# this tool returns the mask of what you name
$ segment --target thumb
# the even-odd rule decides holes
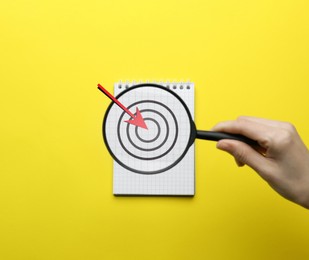
[[[217,144],[217,148],[226,152],[227,152],[233,156],[239,166],[246,164],[257,172],[263,177],[264,173],[268,167],[267,166],[267,160],[265,157],[255,150],[250,146],[242,142],[234,140],[224,139],[225,140],[220,140]]]

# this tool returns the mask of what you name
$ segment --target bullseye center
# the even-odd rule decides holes
[[[155,120],[151,118],[144,118],[144,121],[146,121],[146,126],[147,124],[148,129],[146,129],[139,127],[136,126],[135,129],[135,133],[137,137],[140,141],[148,143],[156,141],[159,138],[161,130],[159,123]]]

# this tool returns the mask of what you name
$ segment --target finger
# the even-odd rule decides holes
[[[245,143],[233,140],[229,140],[225,139],[227,140],[222,140],[217,143],[217,148],[221,150],[225,151],[232,155],[239,164],[240,166],[244,164],[245,164],[249,166],[254,170],[263,178],[268,181],[270,178],[271,171],[270,170],[272,167],[271,161],[267,158],[266,158],[251,147]]]
[[[235,158],[234,158],[236,163],[238,167],[243,167],[245,164],[244,163],[239,161]]]
[[[247,121],[255,123],[262,124],[266,126],[277,127],[275,128],[291,129],[291,125],[292,126],[290,123],[281,121],[271,120],[263,118],[248,116],[240,116],[235,120],[232,121],[236,121],[240,122],[243,121]],[[217,128],[217,124],[216,126],[212,128],[215,129]]]
[[[257,141],[263,148],[268,149],[271,144],[271,142],[276,134],[276,128],[272,126],[265,125],[254,121],[252,120],[244,120],[238,119],[240,120],[228,121],[222,122],[213,127],[214,132],[215,131],[221,131],[230,133],[239,134],[246,136],[253,140]]]
[[[289,124],[289,123],[281,121],[273,120],[271,120],[263,118],[248,116],[240,116],[236,119],[239,120],[245,120],[258,123],[261,124],[265,124],[263,125],[270,126],[280,128],[287,128]]]

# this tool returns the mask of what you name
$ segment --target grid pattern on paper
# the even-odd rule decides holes
[[[113,181],[113,191],[114,195],[183,195],[192,196],[195,192],[195,172],[194,143],[188,151],[184,158],[176,165],[172,168],[159,174],[149,175],[138,174],[130,171],[124,168],[115,161],[114,160]],[[161,83],[158,84],[168,87],[182,98],[188,107],[194,119],[194,83]],[[114,93],[116,97],[123,89],[130,88],[134,83],[116,83],[114,87]],[[168,104],[168,100],[164,101]]]

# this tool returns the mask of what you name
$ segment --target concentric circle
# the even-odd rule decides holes
[[[159,123],[155,120],[151,118],[144,118],[145,123],[146,121],[146,126],[149,122],[149,121],[154,123],[155,124],[157,129],[156,134],[152,139],[148,140],[144,139],[140,136],[139,129],[141,129],[141,128],[136,126],[135,129],[135,133],[138,139],[143,142],[153,142],[158,139],[158,138],[160,135],[161,129]]]
[[[159,148],[163,145],[164,145],[168,137],[169,132],[169,128],[168,123],[164,116],[160,113],[157,111],[150,109],[147,109],[140,111],[142,115],[143,113],[144,112],[151,112],[160,115],[164,121],[167,131],[164,139],[163,142],[156,147],[146,149],[138,146],[133,142],[129,134],[129,131],[131,126],[129,123],[127,126],[127,136],[131,144],[136,148],[143,151],[153,151]],[[150,119],[153,121],[158,125],[160,129],[160,133],[161,133],[161,129],[159,123],[154,119]],[[155,137],[152,141],[148,141],[145,143],[150,143],[155,141],[159,138]],[[135,133],[138,139],[144,142],[142,139],[140,139],[139,135]],[[139,127],[135,127],[136,130]],[[147,129],[146,131],[148,131]]]
[[[174,138],[172,143],[169,148],[165,151],[160,153],[160,155],[156,156],[150,156],[146,152],[144,156],[139,156],[131,152],[124,144],[121,137],[120,130],[120,126],[124,116],[126,112],[123,112],[118,122],[117,132],[120,144],[125,151],[130,155],[138,159],[145,160],[153,160],[158,159],[164,156],[172,150],[177,140],[178,134],[178,125],[177,120],[174,114],[166,105],[156,101],[152,100],[145,100],[136,102],[127,107],[129,109],[134,106],[144,103],[150,104],[153,103],[159,105],[168,111],[173,118],[175,126],[176,132],[173,138]],[[146,145],[147,149],[137,145],[132,141],[131,135],[129,131],[132,126],[131,124],[127,124],[126,130],[126,134],[129,141],[131,145],[139,150],[143,151],[148,152],[154,151],[163,147],[166,143],[169,137],[170,129],[169,123],[163,114],[155,110],[151,109],[146,109],[139,111],[143,116],[143,112],[151,112],[152,114],[156,114],[160,116],[164,120],[166,127],[166,132],[162,141],[157,145],[153,147]]]
[[[187,107],[180,97],[170,90],[162,86],[154,84],[140,84],[125,90],[116,98],[133,113],[138,109],[149,129],[144,129],[127,122],[133,119],[125,112],[113,103],[108,108],[104,118],[103,127],[103,135],[105,143],[110,153],[117,163],[130,171],[141,174],[156,174],[161,173],[175,166],[185,155],[192,142],[193,127],[191,115]]]

